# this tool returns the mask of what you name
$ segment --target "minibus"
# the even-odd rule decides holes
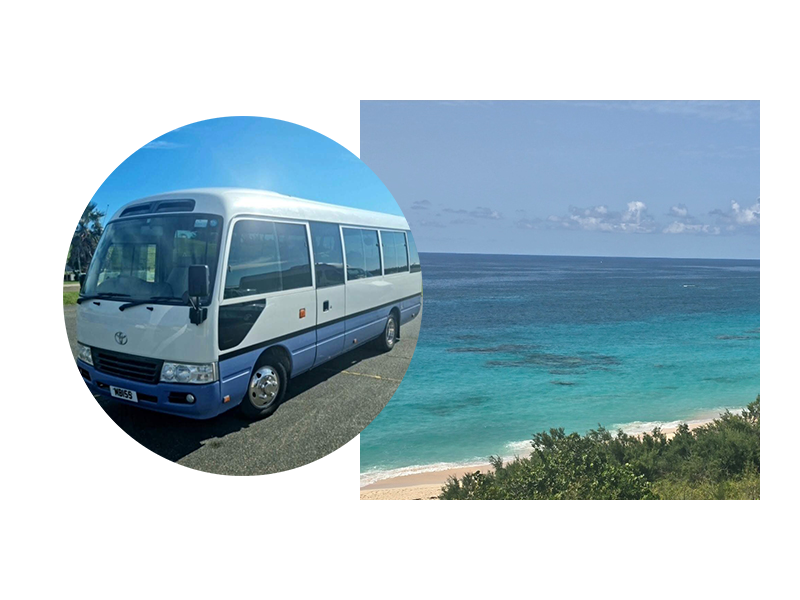
[[[108,222],[82,284],[77,315],[78,368],[91,392],[129,405],[196,419],[208,419],[237,406],[246,417],[256,419],[272,414],[285,395],[290,379],[368,342],[382,351],[392,350],[404,326],[421,312],[422,285],[419,255],[404,217],[300,199],[266,191],[225,188],[171,192],[131,202],[118,210]]]

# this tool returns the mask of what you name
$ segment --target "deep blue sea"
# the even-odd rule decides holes
[[[636,433],[663,424],[706,418],[726,408],[739,410],[758,396],[760,381],[760,263],[756,260],[714,260],[422,254],[424,304],[420,337],[412,362],[394,397],[361,435],[362,484],[395,475],[485,462],[490,455],[513,456],[526,446],[533,433],[557,426],[582,433],[599,425]]]

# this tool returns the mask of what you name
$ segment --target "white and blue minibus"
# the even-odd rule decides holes
[[[263,191],[227,188],[171,192],[131,202],[116,212],[106,226],[82,285],[77,316],[78,369],[92,392],[133,406],[198,419],[211,418],[238,405],[245,416],[255,419],[270,415],[280,403],[291,379],[347,351],[371,342],[384,352],[393,349],[404,324],[420,314],[422,285],[419,258],[407,221],[403,217],[311,201]]]

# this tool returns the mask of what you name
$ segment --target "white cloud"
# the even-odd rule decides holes
[[[611,211],[606,205],[600,205],[589,208],[570,207],[568,216],[561,217],[553,215],[548,217],[547,222],[565,228],[592,231],[638,233],[652,233],[656,228],[655,222],[649,214],[645,203],[638,201],[633,201],[628,203],[625,211],[621,212]]]
[[[479,207],[469,212],[470,215],[477,218],[497,220],[503,218],[501,213],[492,209],[485,207]]]
[[[540,223],[540,219],[532,219],[524,218],[515,222],[515,226],[522,229],[536,229]]]
[[[696,223],[687,223],[676,221],[667,226],[663,231],[663,233],[672,234],[701,234],[718,235],[720,231],[719,227]]]
[[[475,218],[498,220],[503,218],[502,213],[486,207],[479,206],[472,210],[446,208],[442,209],[442,212],[463,215],[468,215]]]
[[[671,207],[670,211],[670,215],[677,217],[684,218],[688,216],[688,208],[683,204],[679,204]]]
[[[760,225],[760,199],[755,203],[748,207],[743,207],[736,201],[731,201],[731,208],[727,210],[718,209],[711,211],[710,215],[716,217],[717,223],[727,231],[731,232],[741,229],[757,229]]]
[[[669,215],[675,220],[662,230],[664,234],[695,234],[718,235],[720,232],[720,228],[702,223],[696,218],[689,213],[688,207],[684,204],[678,204],[670,208]]]
[[[760,201],[748,208],[741,208],[737,202],[733,201],[732,204],[732,210],[737,223],[745,225],[755,225],[760,223]]]

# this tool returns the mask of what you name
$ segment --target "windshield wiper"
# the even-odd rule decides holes
[[[130,297],[130,295],[126,294],[111,292],[104,292],[93,295],[87,296],[78,296],[77,303],[79,304],[85,301],[96,299],[126,298]]]
[[[184,303],[183,299],[178,297],[170,296],[153,296],[146,300],[138,300],[126,303],[120,306],[119,309],[120,311],[124,311],[125,309],[140,305],[148,304],[160,301],[166,301],[170,300],[177,301]]]

